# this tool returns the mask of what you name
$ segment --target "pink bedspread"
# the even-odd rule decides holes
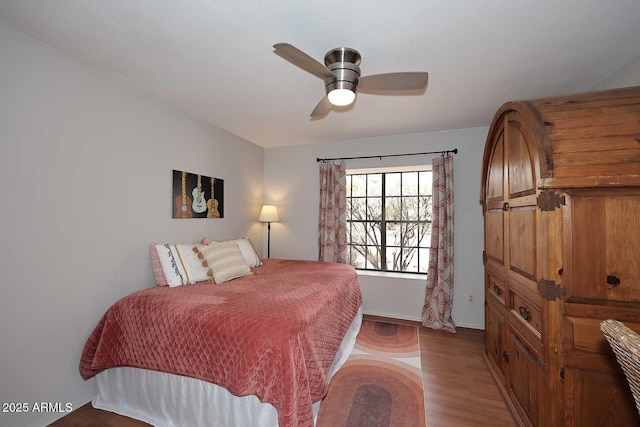
[[[277,408],[280,427],[313,426],[312,403],[321,399],[327,391],[329,369],[344,335],[362,302],[356,271],[348,265],[308,261],[266,260],[263,266],[254,269],[256,274],[221,284],[197,284],[174,288],[156,287],[134,293],[115,303],[104,315],[85,344],[80,363],[80,373],[86,380],[108,367],[128,366],[162,371],[196,378],[221,385],[237,396],[252,394]]]

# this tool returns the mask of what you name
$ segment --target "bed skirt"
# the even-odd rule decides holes
[[[236,427],[241,426],[264,427],[278,427],[278,415],[276,409],[270,404],[260,402],[258,398],[252,395],[239,397],[232,394],[224,388],[211,383],[187,377],[161,372],[129,367],[119,367],[105,370],[96,376],[98,392],[91,402],[94,407],[143,421],[157,427],[209,427],[214,419],[216,427]],[[344,363],[348,357],[353,347],[362,322],[362,308],[361,306],[346,333],[334,359],[330,373],[330,379]],[[313,404],[314,424],[320,404],[319,401]]]

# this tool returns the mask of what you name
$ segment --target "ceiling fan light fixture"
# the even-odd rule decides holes
[[[346,106],[351,104],[355,100],[356,94],[352,90],[348,89],[341,88],[337,88],[330,91],[327,96],[329,101],[332,105],[339,106]]]
[[[332,110],[332,106],[347,106],[354,103],[359,86],[364,93],[380,95],[386,94],[391,95],[411,95],[425,93],[428,81],[428,72],[400,72],[371,75],[361,77],[360,63],[361,57],[358,51],[352,48],[344,47],[333,49],[326,54],[324,60],[324,65],[299,49],[287,43],[278,43],[273,46],[277,54],[297,66],[324,81],[326,95],[318,103],[311,113],[311,119],[319,119],[324,117]]]

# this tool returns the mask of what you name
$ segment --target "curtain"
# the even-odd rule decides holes
[[[337,163],[329,162],[321,162],[319,166],[320,186],[319,221],[319,237],[318,241],[319,247],[319,261],[347,263],[347,239],[346,216],[346,164],[343,160]]]
[[[454,217],[453,206],[454,202],[453,183],[453,157],[449,155],[433,159],[432,164],[433,188],[433,205],[430,255],[427,279],[425,301],[422,313],[422,323],[425,327],[455,333],[455,325],[451,316],[453,300],[454,272]]]

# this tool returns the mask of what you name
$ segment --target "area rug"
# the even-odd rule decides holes
[[[347,361],[331,380],[327,395],[320,405],[316,427],[426,427],[423,382],[421,367],[418,328],[414,326],[401,325],[369,320],[364,320],[353,351]]]

